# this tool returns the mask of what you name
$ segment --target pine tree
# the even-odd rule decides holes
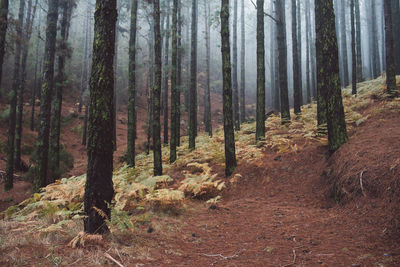
[[[241,70],[240,91],[240,122],[243,123],[246,119],[246,102],[245,97],[246,85],[245,64],[245,58],[246,54],[245,51],[246,45],[246,41],[245,36],[246,38],[245,29],[245,9],[244,0],[241,0],[241,60],[240,58],[241,66]]]
[[[311,87],[310,72],[311,56],[310,52],[311,40],[311,30],[310,9],[310,0],[306,0],[305,8],[306,12],[305,16],[306,18],[306,97],[307,103],[311,103],[312,96],[311,95]]]
[[[164,69],[163,92],[162,105],[163,111],[164,127],[163,140],[164,144],[168,144],[168,137],[169,133],[168,126],[168,94],[169,84],[168,86],[169,78],[169,48],[170,26],[170,14],[169,16],[170,10],[170,1],[166,0],[166,13],[165,17],[166,21],[165,38],[164,47]]]
[[[285,0],[278,0],[274,3],[276,3],[277,18],[278,22],[277,23],[278,41],[279,63],[280,98],[281,106],[281,120],[282,124],[290,122],[290,111],[288,91],[287,66],[287,56],[286,33],[285,4]]]
[[[318,93],[324,100],[326,104],[324,108],[326,113],[329,145],[329,150],[334,151],[347,141],[347,137],[345,117],[340,84],[338,53],[338,45],[335,27],[335,17],[333,5],[333,0],[328,0],[324,1],[316,1],[315,6],[316,42],[317,68],[317,89]]]
[[[391,0],[384,0],[384,6],[385,28],[385,35],[386,57],[386,70],[387,82],[386,80],[388,94],[392,97],[398,96],[398,92],[396,86],[396,65],[394,59],[394,52],[395,54],[394,47],[393,35],[392,12],[392,6]]]
[[[210,37],[211,39],[210,30],[211,26],[210,13],[211,12],[210,7],[210,2],[206,0],[205,3],[205,9],[204,7],[205,13],[205,31],[206,53],[206,82],[204,98],[204,118],[205,130],[211,138],[212,134],[212,130],[211,111],[211,102],[210,81],[210,71],[211,67],[210,60],[211,62],[210,53],[211,46],[210,43]]]
[[[238,5],[237,0],[233,0],[233,6],[234,4],[233,11],[234,15],[232,20],[233,26],[233,34],[232,63],[232,74],[233,96],[233,108],[234,120],[235,130],[240,130],[240,126],[239,105],[239,99],[238,76],[238,57],[237,36],[237,32],[238,10]]]
[[[257,0],[257,95],[256,118],[256,141],[261,141],[259,140],[265,139],[265,61],[264,28],[264,0]]]
[[[400,75],[400,2],[397,0],[392,0],[392,16],[393,34],[394,52],[396,67],[396,75]]]
[[[54,103],[53,108],[53,118],[51,127],[50,142],[50,164],[52,177],[50,177],[51,182],[60,177],[58,172],[60,161],[60,142],[61,120],[62,103],[63,99],[63,93],[67,79],[65,71],[66,59],[68,56],[68,48],[67,43],[69,35],[70,23],[72,15],[72,11],[74,4],[72,1],[62,0],[60,6],[62,10],[61,29],[61,36],[60,49],[58,57],[58,74],[56,78],[56,86]]]
[[[32,11],[32,0],[29,0],[28,3],[27,13],[25,25],[25,30],[22,35],[22,46],[21,71],[20,84],[18,92],[17,103],[16,129],[15,144],[15,168],[19,170],[23,169],[21,158],[21,142],[22,138],[23,108],[24,96],[26,84],[27,68],[27,62],[29,46],[32,30],[32,26],[36,12],[36,9],[38,0],[34,4]]]
[[[340,29],[341,39],[340,37],[341,43],[341,47],[343,70],[343,84],[345,87],[350,84],[349,83],[348,59],[347,49],[347,45],[346,16],[346,0],[341,0],[339,5],[340,5],[341,10],[340,11]]]
[[[363,81],[363,68],[362,63],[361,44],[361,24],[360,5],[360,0],[355,0],[355,6],[356,34],[356,41],[357,69],[357,81],[359,82]]]
[[[190,96],[189,117],[189,150],[195,150],[195,141],[197,134],[197,0],[192,0],[192,10],[191,33],[191,52],[190,75],[190,91],[189,98]]]
[[[131,11],[130,31],[129,50],[129,90],[128,113],[128,134],[127,157],[127,164],[131,167],[135,167],[135,155],[136,151],[135,146],[137,125],[136,110],[136,90],[137,92],[136,83],[136,46],[137,24],[137,20],[138,0],[132,0]]]
[[[5,52],[6,36],[8,21],[8,9],[9,1],[7,0],[0,0],[0,85],[1,87],[2,75],[3,63]],[[0,91],[0,99],[2,94],[1,89]]]
[[[354,11],[355,5],[354,0],[351,0],[350,6],[351,24],[351,37],[352,57],[352,94],[355,95],[357,94],[357,66],[356,51],[355,24],[355,9]]]
[[[84,206],[84,210],[87,217],[84,220],[84,229],[86,233],[94,234],[95,233],[101,234],[108,231],[108,227],[105,223],[105,219],[110,219],[111,214],[109,206],[114,194],[112,177],[113,167],[113,153],[114,149],[113,138],[113,107],[114,85],[114,70],[115,34],[117,15],[116,0],[97,0],[96,3],[93,50],[93,61],[90,82],[90,100],[88,132],[88,146],[87,150],[88,156],[87,178],[85,187]]]
[[[37,193],[40,188],[48,184],[48,162],[49,142],[51,110],[51,103],[52,93],[54,89],[54,68],[56,44],[57,28],[58,12],[59,0],[49,0],[49,4],[47,18],[46,43],[45,46],[45,58],[44,60],[45,64],[43,73],[44,80],[42,86],[39,119],[39,128],[37,146],[37,156],[36,167],[37,169],[34,184],[34,189]]]
[[[41,10],[39,9],[38,23],[37,32],[38,30],[37,36],[35,54],[35,59],[34,78],[34,82],[32,87],[31,100],[31,107],[30,126],[30,130],[33,131],[35,130],[35,106],[36,96],[37,92],[40,87],[37,82],[40,81],[40,77],[38,81],[38,68],[39,68],[41,64],[39,66],[39,44],[40,40],[41,24]]]
[[[231,65],[230,50],[229,27],[229,0],[221,0],[221,10],[220,14],[221,22],[221,43],[222,61],[223,83],[223,105],[224,127],[225,156],[225,173],[228,178],[234,171],[237,165],[235,151],[234,125],[232,107],[232,82],[231,71],[232,73]],[[262,0],[258,0],[257,2],[264,1]]]
[[[170,163],[176,162],[177,132],[178,128],[177,127],[177,111],[179,108],[177,99],[178,95],[178,91],[179,89],[177,84],[178,54],[178,32],[177,34],[178,28],[178,0],[173,0],[172,25],[172,60],[171,83],[171,129],[170,152]]]
[[[154,22],[154,46],[155,78],[153,87],[152,106],[153,113],[152,120],[153,130],[152,128],[153,140],[153,145],[154,167],[154,176],[158,176],[162,175],[162,161],[161,144],[161,140],[160,133],[161,135],[160,114],[161,91],[162,75],[162,63],[161,58],[162,50],[160,24],[160,0],[154,0],[153,2],[154,12],[153,10]]]
[[[6,174],[4,187],[5,191],[9,190],[13,188],[14,167],[15,163],[14,158],[15,145],[16,111],[17,99],[18,91],[20,84],[20,67],[22,44],[22,31],[24,18],[25,0],[20,0],[19,6],[18,19],[16,25],[16,29],[17,37],[15,43],[15,50],[14,69],[13,76],[12,89],[10,99],[10,112],[9,119],[8,142],[7,155]]]
[[[177,126],[176,135],[176,145],[180,147],[180,139],[181,123],[180,125],[181,117],[181,102],[182,80],[182,66],[183,62],[182,60],[184,52],[183,53],[182,40],[182,25],[183,21],[182,17],[181,12],[182,7],[181,0],[178,0],[178,24],[177,28],[178,42],[177,47],[178,45],[177,68],[177,86],[178,88],[176,98],[177,103],[176,104],[178,108],[177,110],[176,119],[176,128]]]
[[[300,72],[300,64],[299,55],[298,44],[297,19],[297,15],[301,15],[299,14],[295,14],[297,13],[296,4],[296,0],[292,0],[292,38],[293,60],[293,81],[294,103],[294,112],[297,114],[301,113],[302,97],[301,87]]]

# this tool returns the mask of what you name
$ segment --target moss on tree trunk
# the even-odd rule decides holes
[[[115,30],[117,18],[116,0],[97,0],[96,4],[94,33],[92,69],[90,81],[90,99],[88,129],[88,140],[87,149],[88,159],[87,178],[85,187],[84,206],[84,210],[87,217],[84,220],[84,230],[88,233],[105,233],[108,229],[105,223],[105,219],[110,219],[111,214],[109,206],[114,194],[112,177],[113,167],[113,158],[114,144],[113,140],[114,122],[113,118],[114,74]]]

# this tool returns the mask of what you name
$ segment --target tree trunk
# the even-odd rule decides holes
[[[287,48],[286,39],[285,4],[285,0],[277,0],[276,3],[276,8],[278,19],[278,37],[279,59],[279,69],[280,89],[281,111],[281,123],[284,124],[290,122],[290,111],[288,91],[287,66]]]
[[[311,62],[310,58],[310,34],[311,30],[310,13],[310,0],[306,0],[306,95],[307,103],[311,103],[311,99],[312,99],[311,94],[311,90],[310,71],[310,66]]]
[[[96,3],[93,50],[93,58],[92,71],[90,81],[90,99],[88,133],[88,146],[87,150],[88,158],[87,178],[85,187],[84,206],[84,210],[87,217],[84,220],[84,229],[86,233],[93,234],[101,234],[108,231],[108,227],[105,223],[105,219],[110,219],[111,215],[110,206],[114,193],[112,177],[113,167],[113,153],[114,149],[113,136],[114,121],[113,117],[114,77],[115,32],[117,19],[117,13],[116,0],[97,0]]]
[[[161,142],[160,133],[161,135],[160,116],[161,88],[162,78],[162,61],[161,63],[162,50],[160,26],[160,0],[154,0],[153,4],[154,6],[154,31],[155,41],[154,48],[155,70],[155,81],[153,87],[153,97],[152,101],[153,117],[153,145],[154,167],[154,176],[158,176],[162,175],[162,163]]]
[[[233,0],[233,4],[234,4],[233,10],[234,14],[232,24],[233,22],[233,46],[232,71],[232,76],[233,82],[232,80],[233,90],[233,110],[234,120],[235,130],[240,130],[240,126],[239,105],[239,100],[238,77],[238,57],[237,36],[237,32],[238,10],[238,5],[237,0]]]
[[[372,45],[371,49],[373,77],[375,79],[380,75],[379,71],[380,65],[379,54],[378,41],[377,26],[376,19],[377,21],[376,14],[376,4],[374,0],[372,0],[371,3],[371,18],[368,19],[371,21],[372,27],[371,31],[372,35]]]
[[[222,61],[223,83],[223,105],[224,127],[225,156],[225,173],[228,178],[234,171],[237,165],[235,153],[235,148],[234,127],[232,107],[232,86],[230,50],[229,27],[229,0],[221,0],[221,11],[220,15],[221,19],[221,43]],[[260,1],[264,0],[257,0],[258,5]]]
[[[349,85],[349,77],[348,64],[347,45],[347,41],[346,20],[346,0],[341,0],[340,5],[341,10],[340,13],[340,23],[341,43],[341,48],[343,68],[343,84],[345,87]]]
[[[36,1],[33,7],[33,13],[32,10],[32,0],[29,0],[28,3],[27,14],[25,26],[25,31],[22,35],[22,50],[21,73],[21,77],[17,100],[16,130],[15,143],[15,167],[18,171],[23,169],[21,162],[21,144],[22,134],[23,112],[24,93],[25,91],[26,82],[27,70],[26,72],[28,53],[29,47],[29,43],[32,31],[32,26],[34,19],[36,11],[37,4],[37,0]]]
[[[300,76],[300,64],[298,47],[297,26],[297,17],[296,0],[292,0],[292,38],[293,60],[293,80],[294,102],[294,112],[297,114],[301,113],[302,99],[301,85]]]
[[[363,81],[363,73],[361,44],[361,22],[360,9],[360,5],[359,0],[355,0],[355,10],[356,30],[356,41],[357,69],[357,81],[359,82]]]
[[[210,84],[210,67],[211,69],[210,62],[210,29],[211,25],[210,16],[210,5],[209,1],[205,0],[205,30],[206,52],[206,82],[204,98],[204,117],[205,131],[210,135],[208,136],[212,137],[212,130],[211,111],[211,107]]]
[[[173,0],[172,26],[172,60],[171,83],[171,129],[170,152],[170,163],[176,162],[177,155],[176,157],[177,137],[177,122],[178,124],[177,117],[178,110],[179,108],[177,98],[179,89],[177,84],[178,54],[178,35],[177,31],[178,23],[178,0]]]
[[[170,26],[170,14],[169,16],[170,8],[170,1],[168,0],[166,2],[166,17],[165,15],[166,23],[165,33],[164,54],[164,70],[163,93],[163,103],[162,107],[163,107],[164,130],[164,136],[163,134],[164,140],[164,144],[168,144],[168,137],[169,133],[168,126],[168,108],[169,84],[168,86],[169,78],[169,48]]]
[[[176,104],[178,108],[177,110],[176,119],[176,128],[177,126],[176,135],[176,145],[180,147],[181,117],[181,93],[183,85],[182,84],[182,68],[183,60],[182,62],[183,57],[182,36],[182,20],[181,11],[182,7],[181,0],[178,0],[178,27],[177,31],[178,39],[178,44],[177,75],[177,87],[178,87],[176,99],[177,103]]]
[[[88,77],[87,69],[88,61],[89,31],[89,17],[91,16],[90,11],[90,3],[88,0],[87,5],[85,24],[83,28],[83,35],[85,36],[84,41],[84,55],[82,59],[81,73],[80,92],[79,101],[78,112],[81,113],[84,102],[83,97]]]
[[[241,0],[241,61],[240,59],[241,65],[241,70],[240,91],[240,123],[244,123],[246,119],[246,104],[245,95],[246,83],[245,62],[245,54],[246,56],[245,50],[246,46],[245,23],[245,9],[244,0]]]
[[[335,151],[348,140],[347,136],[344,109],[342,101],[340,82],[338,55],[338,45],[335,28],[335,17],[333,5],[333,0],[328,0],[324,1],[315,1],[316,45],[317,67],[317,79],[318,83],[317,88],[318,94],[325,102],[324,110],[327,119],[327,123],[329,146],[329,151]],[[321,104],[319,100],[318,105]]]
[[[354,0],[351,0],[350,6],[351,24],[351,36],[352,56],[352,94],[355,95],[357,94],[357,66],[356,51],[355,24],[355,9],[354,11],[355,5]]]
[[[394,55],[396,66],[396,75],[400,75],[400,4],[398,0],[392,0],[392,11],[393,9],[392,15],[393,35],[394,51]]]
[[[31,131],[35,131],[35,108],[36,102],[35,104],[36,98],[36,94],[38,90],[39,86],[38,85],[38,74],[39,54],[39,44],[40,40],[41,24],[41,11],[39,8],[38,27],[38,33],[36,43],[35,59],[34,78],[34,82],[32,87],[31,98],[31,110],[30,123],[30,127]]]
[[[190,80],[190,95],[189,93],[190,98],[189,117],[189,150],[195,150],[195,141],[197,134],[197,0],[192,0],[192,11],[191,34],[191,57]]]
[[[12,91],[10,97],[10,111],[9,120],[8,143],[7,153],[6,174],[4,186],[5,192],[13,188],[14,166],[15,163],[14,158],[15,144],[16,112],[18,89],[20,85],[20,67],[22,44],[22,33],[24,17],[25,0],[20,0],[18,17],[18,21],[16,23],[16,31],[15,52],[14,69],[12,87]]]
[[[56,87],[53,111],[53,115],[52,128],[50,138],[50,166],[52,177],[50,177],[50,181],[53,182],[60,177],[59,169],[60,155],[60,140],[61,120],[62,102],[63,92],[67,78],[65,71],[65,63],[67,55],[67,43],[69,34],[70,22],[72,15],[72,3],[66,0],[63,0],[61,3],[62,12],[61,29],[61,38],[60,49],[58,59],[58,74],[56,78]]]
[[[45,52],[44,81],[42,85],[39,119],[39,129],[37,147],[37,160],[36,165],[37,171],[34,183],[34,191],[38,192],[40,188],[48,184],[48,179],[47,175],[48,169],[49,137],[50,132],[51,104],[52,93],[54,88],[54,68],[56,44],[57,28],[58,10],[59,0],[49,0],[49,5],[48,9],[46,37]]]
[[[265,48],[264,18],[264,0],[257,0],[257,95],[256,118],[256,141],[259,141],[265,139]]]
[[[135,167],[135,146],[137,125],[136,110],[136,97],[137,93],[136,82],[136,46],[137,24],[137,20],[138,0],[132,0],[131,11],[130,33],[129,48],[129,90],[128,113],[128,134],[127,157],[127,164],[131,167]]]
[[[303,81],[302,74],[302,28],[301,5],[301,0],[297,0],[297,38],[298,44],[297,48],[298,50],[299,70],[299,80],[300,94],[301,92],[300,99],[300,105],[303,105],[304,101],[303,96],[303,86],[302,79]]]
[[[386,44],[385,42],[386,48],[386,60],[387,82],[386,80],[388,94],[392,97],[397,97],[398,93],[396,86],[396,67],[394,59],[394,48],[393,35],[392,12],[392,6],[391,0],[384,0],[385,33],[386,39],[385,37]]]
[[[1,87],[2,77],[2,69],[4,58],[5,52],[6,36],[8,20],[8,9],[9,1],[7,0],[0,0],[0,85]],[[0,89],[0,98],[2,97],[2,93]]]

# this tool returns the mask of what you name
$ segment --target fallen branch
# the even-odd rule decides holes
[[[225,256],[221,254],[201,254],[207,257],[219,257],[223,259],[224,260],[226,260],[236,258],[240,255],[238,254],[245,250],[246,249],[243,249],[239,251],[234,254],[235,255],[229,256]]]
[[[112,257],[111,255],[106,252],[104,254],[105,257],[112,261],[120,267],[124,267],[124,265],[123,265]]]

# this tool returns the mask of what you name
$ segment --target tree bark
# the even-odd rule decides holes
[[[16,24],[16,35],[15,48],[14,71],[13,76],[12,89],[10,97],[10,110],[9,121],[8,140],[7,157],[6,170],[6,174],[4,186],[5,192],[13,188],[13,182],[15,162],[14,159],[15,145],[16,111],[17,99],[18,91],[20,84],[20,67],[22,44],[22,33],[24,17],[25,0],[20,0],[18,16],[18,20]]]
[[[348,86],[349,84],[349,77],[348,64],[347,43],[346,19],[346,0],[341,0],[340,5],[341,10],[340,13],[340,23],[341,43],[341,48],[343,68],[343,83],[344,87]]]
[[[197,0],[192,0],[192,10],[191,33],[191,56],[190,79],[190,95],[189,93],[190,98],[189,117],[189,150],[195,150],[195,141],[197,134]]]
[[[117,19],[117,11],[116,0],[97,0],[96,3],[93,50],[93,59],[91,76],[90,81],[90,100],[88,134],[88,146],[87,150],[88,158],[87,178],[85,187],[84,206],[84,210],[87,217],[84,220],[84,229],[86,233],[93,234],[101,234],[109,231],[105,221],[111,217],[110,206],[114,193],[112,177],[113,167],[113,154],[114,150],[113,135],[114,121],[113,117],[114,79],[115,32]]]
[[[257,0],[257,95],[256,118],[256,141],[259,141],[265,139],[265,47],[264,40],[265,36],[264,29],[264,0]]]
[[[128,134],[127,157],[127,164],[131,167],[135,167],[135,157],[136,151],[135,147],[137,126],[136,109],[136,97],[137,93],[136,82],[136,46],[137,24],[137,20],[138,0],[131,0],[131,14],[130,29],[129,52],[129,90],[128,113]]]
[[[396,75],[400,75],[400,4],[398,0],[392,0],[392,4],[391,2],[393,12],[392,13],[393,36],[394,50],[394,54],[396,66]]]
[[[394,59],[394,53],[395,55],[394,47],[393,34],[392,11],[392,6],[391,0],[384,0],[384,6],[385,28],[385,37],[386,55],[386,62],[387,82],[386,80],[388,94],[392,97],[396,97],[398,95],[398,91],[396,87],[396,67]]]
[[[280,90],[281,110],[281,123],[284,124],[290,122],[290,111],[288,91],[287,66],[287,52],[286,39],[285,4],[285,0],[278,0],[274,3],[276,3],[276,8],[278,19],[278,35],[279,69]]]
[[[211,138],[212,136],[212,128],[211,113],[210,78],[210,70],[211,66],[210,61],[210,29],[211,25],[210,14],[211,10],[210,9],[210,2],[206,0],[205,3],[205,30],[206,52],[206,82],[204,98],[204,118],[205,130]]]
[[[311,29],[310,14],[310,0],[306,0],[306,95],[307,103],[311,103],[312,98],[311,93],[310,69],[311,60],[310,59],[310,41],[311,43],[310,36]]]
[[[61,29],[61,38],[60,49],[58,59],[58,74],[56,78],[56,87],[54,103],[53,108],[53,116],[51,133],[50,138],[50,165],[51,173],[50,182],[54,182],[55,180],[59,178],[60,148],[61,113],[62,109],[63,92],[67,78],[65,71],[65,63],[67,56],[68,50],[67,43],[69,34],[70,22],[72,15],[72,10],[73,6],[71,2],[66,0],[62,0],[61,5],[62,12]]]
[[[183,88],[182,79],[182,67],[183,61],[182,61],[184,53],[183,54],[182,39],[182,20],[181,11],[182,7],[181,0],[178,0],[178,26],[177,30],[178,40],[178,44],[177,73],[177,87],[178,87],[176,99],[177,103],[176,104],[178,108],[177,110],[176,119],[176,125],[177,129],[176,136],[176,145],[180,147],[181,117],[181,92]]]
[[[355,10],[356,30],[356,41],[357,69],[357,81],[359,82],[363,81],[363,73],[361,44],[361,22],[360,9],[360,5],[359,0],[355,0]]]
[[[232,74],[230,54],[229,24],[229,0],[221,0],[221,11],[220,15],[221,21],[221,49],[222,55],[223,89],[223,105],[224,127],[225,156],[225,173],[228,178],[234,171],[237,165],[235,151],[234,124],[233,120],[232,103],[232,79],[231,74]],[[257,2],[264,1],[262,0],[258,0]]]
[[[241,0],[241,61],[240,59],[241,65],[241,69],[240,90],[240,123],[244,123],[246,119],[246,102],[245,93],[246,87],[245,58],[246,52],[245,54],[246,42],[245,36],[246,38],[245,29],[245,9],[244,0]]]
[[[233,108],[234,120],[235,130],[240,130],[240,121],[239,108],[240,110],[239,103],[239,99],[238,76],[238,57],[237,36],[237,32],[238,10],[238,5],[237,0],[233,0],[233,6],[234,4],[233,10],[234,14],[232,24],[233,22],[233,46],[232,53],[233,51],[232,66],[232,76],[233,82],[232,80],[233,90]]]
[[[338,45],[335,27],[335,17],[333,5],[333,0],[328,0],[324,1],[315,1],[316,29],[316,44],[317,66],[317,79],[318,83],[317,88],[318,93],[325,102],[324,111],[327,119],[327,123],[329,146],[329,151],[335,151],[348,140],[347,136],[344,109],[342,101],[340,82],[338,55]],[[319,100],[318,105],[321,104]]]
[[[164,131],[163,140],[164,144],[168,144],[168,137],[169,133],[168,124],[168,108],[169,84],[168,86],[169,78],[169,48],[170,26],[170,1],[168,0],[166,2],[166,13],[165,17],[166,21],[165,35],[164,52],[164,70],[163,93],[163,103],[162,108],[163,106]]]
[[[293,60],[293,80],[294,102],[294,112],[297,114],[301,113],[302,99],[301,85],[300,74],[300,64],[298,47],[297,16],[296,0],[292,0],[292,38]]]
[[[54,88],[54,67],[57,30],[58,10],[59,0],[49,0],[49,3],[47,19],[46,42],[45,47],[44,72],[44,80],[42,86],[40,111],[39,116],[39,128],[37,146],[37,160],[36,165],[37,171],[34,183],[34,191],[38,192],[40,188],[48,184],[48,162],[49,142],[51,110],[51,104],[52,92]]]
[[[177,157],[176,152],[177,142],[177,122],[178,124],[177,117],[179,107],[177,99],[178,95],[178,91],[179,89],[177,84],[178,54],[178,34],[177,30],[178,26],[178,0],[173,0],[172,25],[172,59],[171,82],[171,129],[170,152],[170,163],[175,162]]]
[[[21,143],[22,137],[23,109],[24,95],[26,83],[27,70],[26,72],[28,53],[29,47],[29,43],[31,36],[32,30],[32,26],[34,19],[36,11],[37,4],[37,0],[36,1],[33,7],[33,12],[32,9],[32,0],[29,0],[28,3],[26,20],[25,25],[25,31],[22,35],[22,50],[21,73],[20,84],[18,92],[17,103],[16,127],[15,146],[15,168],[18,170],[22,170],[23,168],[21,160]]]
[[[352,57],[352,94],[355,95],[357,94],[357,62],[356,51],[355,24],[355,9],[354,11],[355,5],[354,0],[351,0],[350,6],[351,24],[351,37]]]
[[[154,33],[155,39],[154,48],[155,70],[155,79],[153,87],[153,100],[152,98],[153,120],[152,122],[153,126],[153,146],[154,168],[154,176],[158,176],[162,175],[162,163],[161,142],[160,133],[161,135],[160,114],[161,91],[162,75],[162,61],[161,63],[162,50],[160,24],[160,0],[153,0],[154,9],[153,13],[154,19]]]
[[[39,8],[38,27],[37,26],[38,33],[36,43],[35,59],[34,78],[34,82],[32,87],[31,104],[31,108],[30,127],[31,131],[35,131],[35,108],[36,102],[35,104],[36,98],[36,94],[38,90],[38,88],[40,88],[38,84],[38,74],[39,54],[39,44],[40,40],[41,24],[41,11]],[[39,67],[40,69],[40,64]]]
[[[372,68],[373,78],[375,79],[380,75],[379,71],[380,67],[380,61],[379,54],[377,30],[376,5],[375,1],[371,0],[371,18],[369,18],[371,22],[372,26],[371,32],[372,34],[372,42],[371,52],[372,60]]]
[[[6,36],[8,21],[8,11],[9,1],[7,0],[0,0],[0,85],[1,87],[2,77],[2,70],[5,52]],[[0,98],[2,97],[2,93],[0,89]]]

